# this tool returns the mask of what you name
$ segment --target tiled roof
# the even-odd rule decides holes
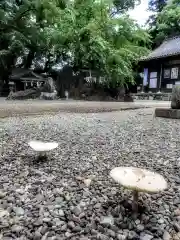
[[[162,44],[148,55],[148,56],[141,59],[143,61],[145,61],[153,59],[157,59],[164,58],[169,56],[180,55],[180,36],[165,40]]]
[[[33,72],[32,70],[23,68],[14,68],[13,70],[12,68],[12,73],[10,77],[10,79],[15,80],[20,79],[24,77],[30,77],[40,79],[42,78],[42,76]]]

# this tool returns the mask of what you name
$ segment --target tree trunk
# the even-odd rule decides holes
[[[25,68],[29,69],[31,67],[33,59],[34,59],[35,55],[35,51],[34,50],[30,50],[24,65]]]
[[[124,87],[119,87],[118,90],[118,100],[120,101],[124,101],[125,89]]]

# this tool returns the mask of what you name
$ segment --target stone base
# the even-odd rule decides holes
[[[14,92],[10,92],[9,97],[8,95],[7,100],[22,100],[31,99],[35,99],[39,97],[40,96],[40,92],[39,89],[26,89],[28,90]]]
[[[180,119],[180,109],[172,109],[160,108],[156,108],[155,111],[155,117],[169,118],[174,119]]]
[[[55,91],[51,93],[47,92],[41,92],[40,99],[49,100],[55,100],[57,97],[57,92]]]

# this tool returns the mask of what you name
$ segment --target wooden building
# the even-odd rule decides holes
[[[40,85],[45,83],[47,78],[46,78],[43,76],[36,73],[29,69],[20,68],[16,68],[12,70],[12,73],[10,77],[9,78],[9,86],[10,90],[14,91],[19,91],[35,87],[39,87]]]
[[[148,55],[148,56],[141,59],[140,63],[141,65],[144,69],[144,76],[143,83],[144,89],[148,89],[149,92],[171,92],[172,90],[173,85],[180,85],[180,36],[165,40],[162,44]]]

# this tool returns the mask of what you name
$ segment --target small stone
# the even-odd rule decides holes
[[[71,230],[72,229],[76,226],[75,225],[73,221],[69,221],[71,222],[68,222],[68,226]]]
[[[7,201],[13,203],[15,200],[16,199],[12,196],[8,196],[7,199]]]
[[[174,234],[172,239],[170,240],[179,240],[180,238],[180,233],[176,233],[178,234]]]
[[[137,225],[137,230],[140,232],[142,232],[144,229],[145,228],[144,225],[140,224]]]
[[[180,216],[180,209],[178,209],[180,208],[176,209],[174,213],[176,217],[177,216]]]
[[[9,227],[9,226],[11,223],[11,221],[8,222],[7,220],[3,218],[3,219],[0,220],[1,224],[0,222],[0,229],[1,227],[5,228]]]
[[[83,207],[82,208],[86,207],[87,203],[86,205],[86,202],[82,201],[79,203],[79,207]]]
[[[153,239],[153,236],[149,234],[144,234],[142,235],[141,233],[140,238],[140,240],[149,240]]]
[[[64,196],[66,200],[66,201],[70,201],[71,199],[71,197],[69,193],[68,193]]]
[[[119,231],[119,227],[115,225],[113,225],[109,228],[111,228],[111,230],[115,231],[113,232],[118,232]]]
[[[105,228],[103,226],[99,225],[98,224],[97,229],[98,231],[102,233],[104,233],[105,232]]]
[[[171,240],[171,236],[166,230],[163,235],[163,240]]]
[[[96,203],[94,207],[94,208],[99,209],[97,208],[101,208],[101,203]]]
[[[53,193],[56,195],[62,195],[63,193],[63,187],[61,188],[54,188]]]
[[[47,239],[49,232],[46,232],[43,236],[41,240],[47,240]]]
[[[60,217],[63,217],[65,215],[63,210],[61,208],[58,212]]]
[[[11,231],[14,232],[18,233],[22,231],[23,229],[23,227],[19,225],[14,225],[11,227]]]
[[[79,216],[79,218],[81,218],[85,217],[85,213],[83,211]]]
[[[44,197],[43,195],[39,194],[38,193],[35,197],[38,202],[39,202],[43,201]]]
[[[160,218],[159,220],[158,218],[158,223],[161,224],[165,223],[164,222],[164,219]]]
[[[108,216],[103,217],[100,223],[101,224],[105,226],[109,226],[114,225],[114,218],[110,215]]]
[[[48,227],[47,226],[43,226],[40,231],[40,232],[43,236],[48,230]]]
[[[97,239],[100,240],[109,240],[109,237],[103,234],[99,233],[97,235]]]
[[[47,217],[51,214],[49,212],[45,212],[42,214],[46,217]]]
[[[69,238],[73,235],[71,233],[67,232],[66,231],[65,235],[68,239]]]
[[[2,218],[6,216],[9,216],[9,212],[1,208],[0,209],[0,218]]]
[[[79,223],[81,222],[80,218],[75,216],[74,214],[71,220],[74,222]]]
[[[97,230],[93,229],[91,231],[92,236],[93,235],[97,235]]]
[[[45,223],[51,222],[51,218],[45,217],[47,218],[43,218],[43,222],[47,222]]]
[[[24,189],[23,189],[19,188],[21,189],[16,189],[16,192],[19,194],[23,195],[24,193]]]
[[[40,232],[37,230],[34,235],[33,239],[36,240],[41,240],[42,236]]]
[[[56,226],[60,226],[64,225],[65,222],[60,220],[57,218],[52,220],[54,221]]]
[[[175,230],[178,232],[180,232],[180,227],[179,223],[175,222],[173,225]]]
[[[61,231],[66,231],[67,229],[67,224],[65,224],[61,227]]]
[[[108,229],[107,232],[108,235],[114,238],[116,236],[115,232],[110,229]]]
[[[128,235],[128,239],[135,239],[137,235],[135,231],[130,231]]]
[[[16,207],[14,210],[17,216],[25,215],[24,214],[24,209],[20,207]]]
[[[117,237],[118,240],[126,240],[127,238],[127,236],[122,234],[118,234]]]
[[[81,227],[80,226],[76,226],[72,229],[73,231],[74,232],[81,232]]]
[[[80,215],[82,211],[80,207],[76,206],[78,207],[76,207],[73,209],[73,213],[77,216],[79,216]]]
[[[54,209],[61,209],[62,205],[58,204],[57,203],[54,207]]]
[[[39,226],[42,225],[43,221],[42,223],[42,219],[37,219],[37,221],[33,222],[34,227],[35,226]]]
[[[140,220],[138,219],[135,221],[136,225],[140,224]]]
[[[62,204],[63,200],[63,198],[61,197],[56,197],[55,200],[56,204]]]
[[[85,190],[84,192],[83,190],[83,197],[87,198],[88,197],[92,194],[90,192]]]
[[[150,222],[155,223],[157,223],[157,219],[156,218],[152,218],[151,217]]]
[[[180,178],[178,176],[176,179],[175,177],[175,182],[178,184],[180,184]]]
[[[0,199],[4,198],[6,196],[6,192],[4,192],[0,190]]]

